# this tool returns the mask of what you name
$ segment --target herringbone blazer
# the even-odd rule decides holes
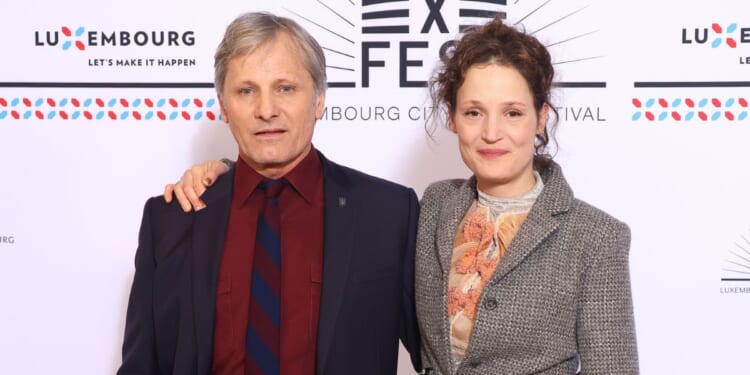
[[[466,358],[456,367],[451,353],[447,312],[447,286],[452,251],[457,227],[477,195],[475,179],[441,181],[428,186],[422,198],[416,257],[416,292],[417,314],[421,333],[423,366],[432,368],[434,374],[485,374],[489,375],[532,374],[576,374],[580,364],[581,374],[638,374],[638,362],[628,263],[630,232],[626,225],[598,209],[575,198],[558,165],[554,164],[540,171],[545,186],[491,278],[483,289]]]

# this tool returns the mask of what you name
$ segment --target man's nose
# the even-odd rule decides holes
[[[258,98],[256,109],[256,117],[266,120],[272,119],[278,115],[278,106],[274,97],[272,93],[261,93]]]

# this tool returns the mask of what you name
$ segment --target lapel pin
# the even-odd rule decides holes
[[[344,197],[339,197],[338,199],[338,203],[339,207],[345,207],[346,205],[346,198]]]

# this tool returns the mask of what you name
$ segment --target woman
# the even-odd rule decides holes
[[[554,74],[549,53],[539,41],[496,20],[468,32],[458,42],[431,86],[434,105],[446,112],[449,126],[457,135],[462,159],[473,173],[471,179],[442,181],[429,186],[422,197],[416,259],[416,292],[424,365],[435,367],[437,374],[472,372],[491,374],[575,374],[580,365],[581,374],[637,374],[637,354],[628,270],[629,228],[605,213],[577,199],[547,151],[549,139],[546,123],[551,110],[550,91]]]
[[[465,32],[430,85],[434,107],[442,110],[435,113],[434,123],[446,118],[449,129],[457,135],[462,159],[474,175],[470,179],[438,181],[427,188],[422,198],[416,258],[416,293],[424,366],[435,374],[585,374],[638,374],[638,362],[628,266],[629,228],[602,211],[575,198],[560,169],[547,152],[549,111],[556,112],[549,99],[554,73],[549,53],[539,41],[497,20]],[[187,172],[183,183],[191,187],[194,179],[213,178],[227,169],[219,162],[200,165]],[[185,208],[197,199],[196,193],[177,184],[175,193]],[[196,186],[200,194],[210,182]],[[170,197],[174,185],[168,185],[166,195]]]

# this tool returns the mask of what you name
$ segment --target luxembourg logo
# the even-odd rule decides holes
[[[195,46],[196,42],[195,32],[190,30],[183,31],[173,30],[92,30],[82,26],[74,28],[63,26],[58,29],[47,31],[34,31],[34,46],[41,48],[60,48],[64,51],[80,51],[76,56],[68,55],[80,62],[77,58],[83,56],[88,57],[84,63],[96,70],[100,67],[107,67],[141,69],[158,68],[183,69],[187,67],[193,67],[197,65],[196,59],[192,56],[155,56],[153,51],[149,49],[149,55],[119,56],[115,58],[106,54],[116,49],[127,48],[131,51],[139,51],[139,47],[157,47],[168,48],[172,47]],[[175,48],[171,51],[183,51]]]
[[[11,245],[15,244],[15,237],[11,235],[10,236],[6,235],[0,235],[0,245]]]
[[[184,46],[193,46],[195,42],[195,35],[194,31],[159,30],[155,31],[136,30],[132,31],[105,31],[87,30],[82,25],[74,29],[63,25],[59,30],[34,32],[34,45],[38,47],[55,47],[60,46],[64,51],[76,49],[80,51],[84,51],[91,47],[120,47],[167,46],[171,47]]]
[[[740,43],[750,43],[750,28],[740,28],[737,23],[733,23],[723,26],[718,23],[712,23],[710,27],[696,28],[690,30],[687,28],[682,28],[682,44],[688,44],[709,45],[713,50],[721,47],[726,47],[736,49]]]

